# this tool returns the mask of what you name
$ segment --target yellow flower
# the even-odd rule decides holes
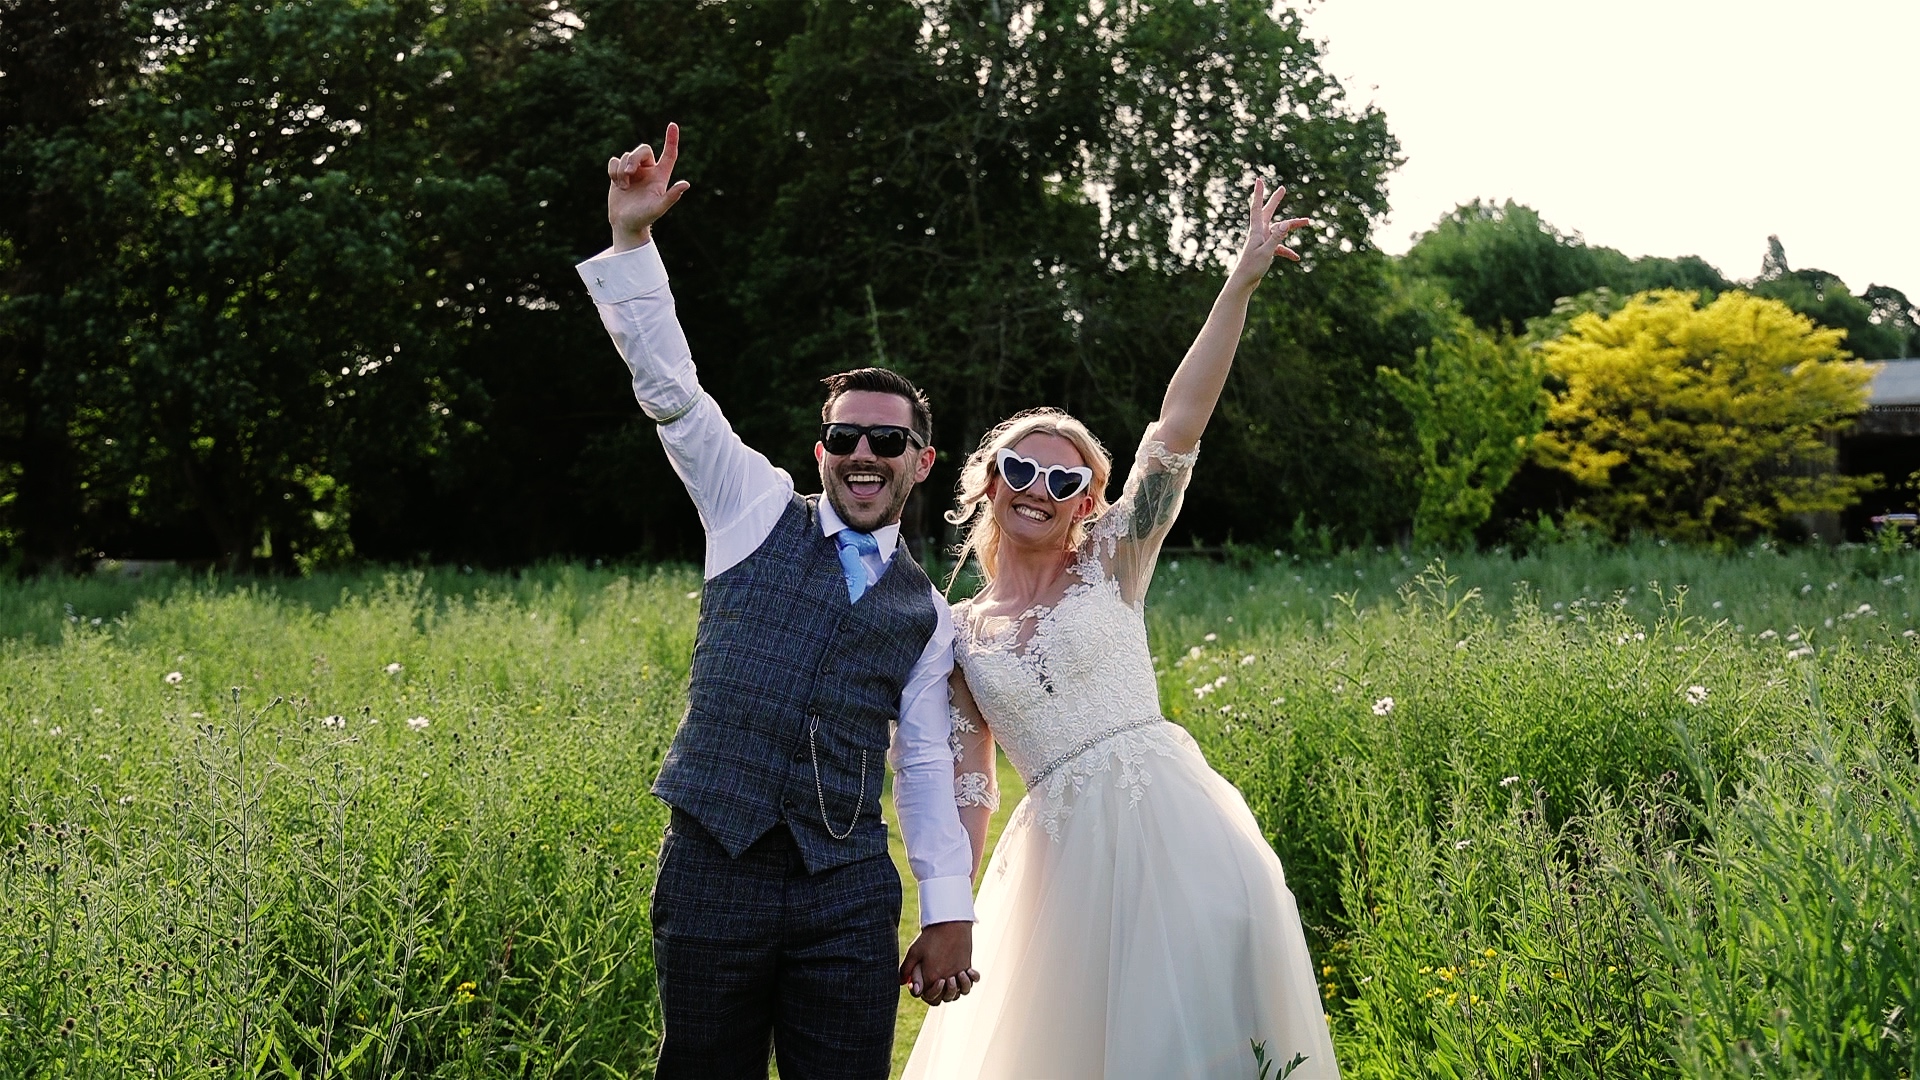
[[[1336,970],[1332,964],[1323,965],[1322,973],[1323,977],[1329,977],[1333,975]]]
[[[1490,959],[1495,957],[1497,954],[1496,949],[1489,947],[1483,951],[1483,956]]]

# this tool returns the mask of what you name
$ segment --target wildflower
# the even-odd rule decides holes
[[[410,718],[406,721],[407,725],[411,730],[418,731],[422,731],[429,727],[430,721],[425,716],[416,716]]]
[[[1218,640],[1218,634],[1210,632],[1204,636],[1202,641],[1209,642],[1214,642]]]
[[[1518,782],[1520,777],[1515,775],[1505,777],[1499,782],[1501,787],[1508,787]]]
[[[1372,712],[1378,716],[1385,716],[1392,712],[1395,706],[1394,699],[1390,696],[1386,696],[1375,701],[1372,706]]]
[[[1872,610],[1871,604],[1863,603],[1857,608],[1856,613],[1859,614],[1871,614],[1873,609]]]
[[[178,671],[171,671],[163,677],[163,681],[169,685],[178,685],[183,681],[184,677],[182,673]]]
[[[345,726],[345,718],[341,715],[336,714],[322,717],[320,722],[323,727],[332,728],[341,728]]]
[[[1252,653],[1241,657],[1240,664],[1243,666],[1247,666],[1255,663],[1256,658]]]
[[[1454,845],[1455,850],[1461,850],[1471,846],[1472,841],[1469,839],[1461,839],[1463,840],[1456,841]]]
[[[1908,629],[1904,631],[1902,637],[1912,638],[1917,636],[1915,629]]]
[[[685,599],[692,600],[697,600],[699,597],[699,591],[697,590],[686,592]]]
[[[1632,635],[1635,642],[1644,642],[1646,638],[1645,632],[1636,632]]]
[[[1810,593],[1812,589],[1811,583],[1807,584],[1803,584],[1800,591],[1804,595]]]
[[[1454,649],[1457,651],[1464,651],[1467,647],[1467,642],[1463,639],[1456,642]]]
[[[1483,952],[1483,956],[1489,959],[1494,958],[1497,954],[1496,948],[1488,947]]]
[[[1705,703],[1709,694],[1709,689],[1701,685],[1691,685],[1684,690],[1689,705],[1699,706]]]
[[[62,727],[56,725],[51,728],[49,734],[56,737],[62,735]]]
[[[1202,656],[1203,652],[1202,647],[1198,646],[1194,646],[1189,649],[1187,656],[1188,660],[1197,660]]]
[[[1233,705],[1224,705],[1219,708],[1219,712],[1222,714],[1230,714],[1233,710]]]
[[[204,718],[204,712],[195,711],[194,712],[190,712],[189,717],[193,719],[200,719]]]
[[[1771,629],[1769,629],[1762,632],[1759,636],[1760,640],[1771,640],[1777,638],[1777,632]]]
[[[1785,656],[1789,661],[1813,656],[1814,652],[1811,646],[1802,646],[1789,651]]]
[[[1724,606],[1722,601],[1717,600],[1712,603],[1711,607],[1716,610],[1720,609]]]
[[[386,665],[384,669],[385,673],[389,675],[395,675],[400,673],[403,669],[403,665],[396,661]]]
[[[1786,639],[1788,643],[1794,643],[1802,641],[1802,635],[1797,631],[1790,634]]]
[[[134,801],[134,797],[131,795],[126,795],[121,797],[117,800],[118,805],[125,806],[130,804]]]

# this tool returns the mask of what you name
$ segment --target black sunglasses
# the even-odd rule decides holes
[[[858,425],[849,423],[834,422],[821,424],[820,441],[827,452],[838,456],[853,453],[863,435],[867,439],[870,450],[876,457],[893,459],[905,453],[910,442],[916,446],[925,446],[924,442],[909,428],[897,425]]]

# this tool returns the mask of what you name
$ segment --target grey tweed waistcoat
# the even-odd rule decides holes
[[[822,536],[815,497],[796,496],[764,543],[749,557],[704,585],[686,709],[653,789],[658,798],[694,817],[735,858],[772,829],[785,823],[811,873],[886,853],[886,833],[879,806],[891,726],[897,719],[902,689],[937,625],[930,580],[914,560],[900,552],[856,604],[850,602],[835,540]]]

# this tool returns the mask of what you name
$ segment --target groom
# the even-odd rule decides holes
[[[663,1080],[765,1077],[770,1045],[784,1080],[887,1077],[899,983],[932,1004],[954,999],[972,986],[971,850],[954,803],[947,686],[953,630],[947,605],[898,541],[900,509],[934,462],[925,395],[897,373],[870,367],[830,377],[816,454],[824,495],[801,497],[790,476],[744,444],[699,385],[651,229],[689,186],[672,180],[679,130],[669,124],[660,156],[644,145],[608,163],[612,247],[577,267],[632,375],[634,391],[701,515],[707,539],[703,596],[685,715],[652,790],[672,808],[653,901],[654,950],[665,1023],[657,1075]],[[896,936],[902,897],[879,808],[886,760],[895,768],[895,805],[920,894],[921,933],[900,961]]]

